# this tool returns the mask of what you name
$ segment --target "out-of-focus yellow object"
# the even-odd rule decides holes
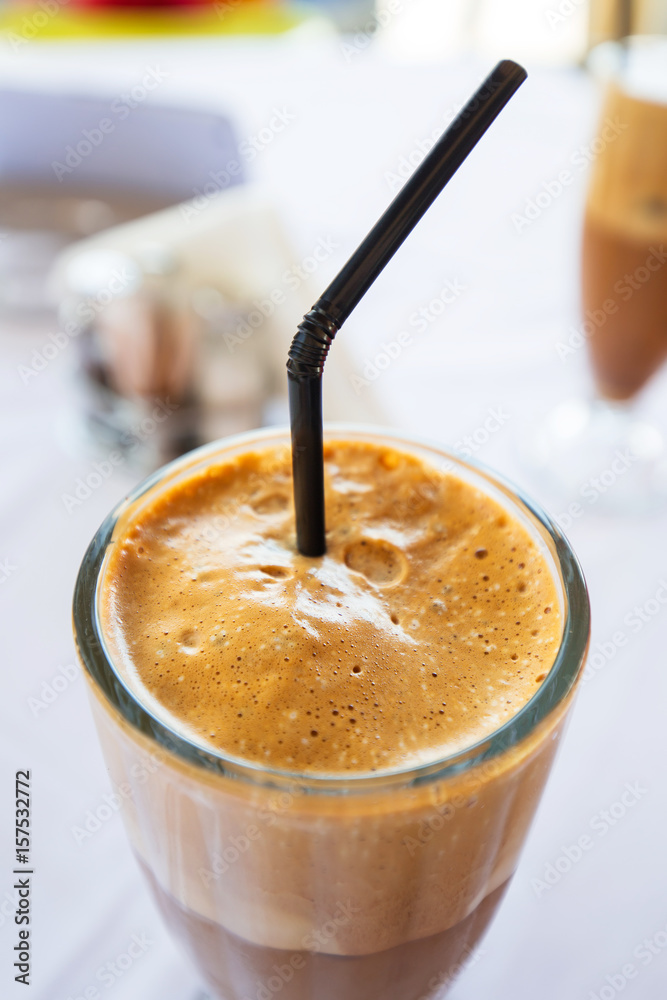
[[[667,34],[667,4],[662,0],[590,0],[589,35],[589,49],[608,40],[616,40],[630,35]]]
[[[291,29],[304,20],[304,16],[270,0],[242,4],[237,0],[218,0],[212,3],[162,7],[71,7],[63,0],[40,0],[40,2],[0,8],[0,33],[13,48],[18,49],[26,42],[84,38],[113,38],[133,36],[223,34],[277,34]]]

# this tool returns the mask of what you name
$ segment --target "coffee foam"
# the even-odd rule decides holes
[[[167,489],[130,520],[109,559],[102,587],[101,614],[103,630],[113,658],[135,692],[164,722],[204,747],[275,768],[304,773],[342,774],[409,767],[453,753],[489,735],[530,700],[553,663],[563,630],[557,596],[547,561],[525,528],[493,499],[465,482],[392,447],[336,441],[326,446],[327,555],[316,561],[295,551],[290,456],[273,448],[257,451],[214,465]]]

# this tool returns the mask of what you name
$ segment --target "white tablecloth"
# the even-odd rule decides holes
[[[26,386],[16,370],[46,338],[42,329],[4,329],[1,340],[2,520],[0,595],[3,622],[2,831],[0,842],[0,976],[3,996],[50,1000],[102,997],[114,1000],[192,1000],[199,995],[198,977],[165,932],[129,851],[117,812],[82,844],[72,833],[111,791],[80,677],[71,675],[70,593],[85,546],[108,511],[137,478],[123,466],[69,514],[61,498],[92,468],[91,457],[77,454],[64,430],[74,417],[68,386],[73,359],[66,351]],[[477,457],[533,489],[515,454],[518,438],[553,402],[588,387],[585,351],[560,361],[554,345],[579,323],[577,291],[579,229],[586,174],[576,166],[595,129],[598,96],[582,71],[536,71],[354,315],[343,333],[358,376],[405,329],[414,337],[397,359],[360,391],[374,393],[393,425],[453,444],[472,434]],[[453,990],[454,999],[559,1000],[664,997],[667,981],[667,871],[664,863],[666,727],[665,585],[667,578],[666,517],[610,518],[591,506],[569,532],[590,584],[594,618],[593,648],[603,644],[594,678],[583,687],[571,725],[507,899],[482,946],[480,958]],[[298,43],[195,41],[48,48],[36,43],[2,55],[0,82],[122,92],[155,65],[169,75],[152,99],[232,110],[242,138],[256,134],[279,108],[295,118],[250,164],[253,175],[269,188],[299,252],[305,256],[321,237],[339,244],[315,278],[323,288],[388,202],[399,166],[471,91],[488,67],[472,63],[424,67],[395,66],[371,49],[346,57],[337,41],[322,39],[308,47]],[[13,774],[18,768],[32,769],[34,803],[33,984],[29,991],[12,980]],[[519,232],[516,215],[567,167],[574,181]],[[644,407],[667,427],[666,380],[662,374],[645,394]],[[144,949],[127,969],[125,955],[134,935],[145,936]],[[446,287],[458,289],[440,315],[429,305]],[[497,432],[474,436],[492,410],[502,416]],[[568,866],[567,855],[585,834],[594,845]],[[422,330],[409,322],[413,313],[424,307],[431,318]],[[538,496],[558,514],[561,499],[537,487]],[[612,637],[621,629],[628,639],[621,647]]]

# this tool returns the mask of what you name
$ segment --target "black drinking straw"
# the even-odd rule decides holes
[[[287,366],[288,374],[297,547],[304,556],[322,556],[326,550],[325,529],[322,407],[322,373],[328,351],[337,332],[403,242],[527,76],[526,71],[516,63],[505,59],[499,63],[452,122],[428,155],[399,192],[384,214],[300,324],[290,348]]]

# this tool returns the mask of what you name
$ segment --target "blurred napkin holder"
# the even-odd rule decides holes
[[[81,353],[82,410],[87,431],[105,448],[119,450],[150,467],[206,441],[265,424],[287,421],[285,366],[288,348],[299,321],[319,295],[310,280],[294,281],[295,256],[274,207],[256,186],[245,185],[221,192],[204,193],[191,200],[110,229],[68,247],[57,259],[51,282],[61,301],[60,325],[78,339]],[[355,395],[351,386],[346,353],[342,343],[327,362],[328,403],[324,418],[377,422],[382,420],[372,400]],[[153,415],[159,406],[169,419],[159,420]]]

